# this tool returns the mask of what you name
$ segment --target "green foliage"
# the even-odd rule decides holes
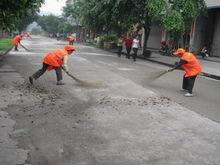
[[[37,27],[35,28],[33,28],[31,32],[32,34],[37,35],[42,35],[44,32],[41,28]]]
[[[98,46],[102,48],[104,44],[104,42],[105,42],[117,43],[117,40],[118,38],[116,34],[108,34],[110,35],[105,35],[101,36],[99,41]]]
[[[5,51],[9,49],[11,46],[12,48],[12,39],[10,38],[11,39],[7,38],[9,39],[1,38],[0,41],[0,51]]]
[[[184,31],[184,21],[182,15],[178,12],[174,10],[172,10],[168,13],[167,14],[162,21],[162,23],[163,25],[166,30],[173,33],[182,32]]]
[[[63,24],[63,19],[58,17],[51,14],[50,15],[42,16],[41,15],[37,21],[37,23],[41,26],[44,31],[49,32],[55,33],[59,32],[59,26],[62,22]]]
[[[68,33],[73,32],[74,27],[70,24],[66,22],[63,23],[63,22],[59,24],[58,27],[58,32],[61,33],[67,34]]]
[[[11,30],[15,29],[17,24],[20,20],[21,19],[25,17],[30,16],[30,14],[33,14],[38,12],[41,5],[44,1],[45,0],[18,0],[20,1],[14,0],[1,0],[0,3],[0,27],[4,29],[5,30]]]
[[[69,6],[65,6],[63,9],[63,17],[66,18],[71,18],[75,20],[74,24],[75,23],[77,25],[81,24],[80,23],[80,14],[79,16],[80,12],[80,7],[77,5],[71,5]]]
[[[33,13],[30,9],[25,17],[24,15],[19,21],[18,19],[16,26],[17,28],[20,32],[25,30],[25,29],[29,24],[38,19],[38,17],[37,13]]]
[[[70,16],[76,18],[80,18],[81,24],[88,29],[94,32],[102,33],[107,34],[110,32],[114,32],[118,34],[127,31],[136,23],[140,23],[145,30],[146,39],[147,41],[151,28],[151,23],[154,21],[161,22],[165,29],[166,30],[172,33],[180,32],[184,32],[188,30],[191,24],[192,19],[196,16],[200,14],[205,9],[205,5],[204,0],[171,0],[173,1],[165,0],[100,0],[78,0],[72,7],[68,6],[64,12],[64,16]],[[145,40],[143,48],[146,48],[146,42]]]
[[[185,32],[190,30],[192,20],[197,16],[201,14],[205,11],[206,8],[204,0],[177,0],[179,1],[175,1],[169,10],[169,11],[167,15],[169,17],[173,17],[173,23],[175,23],[175,21],[179,21],[177,24],[178,28],[173,28],[167,28],[169,24],[164,25],[165,29],[169,31],[169,29],[173,32],[172,29],[174,29],[174,32],[179,29],[179,32]],[[173,9],[175,15],[173,16],[170,15],[170,12],[171,14]],[[169,23],[170,21],[165,21],[162,23],[167,22]],[[174,18],[175,16],[176,18],[175,20]],[[171,18],[167,18],[169,19],[171,20]],[[182,23],[179,22],[182,21]],[[180,14],[177,14],[178,13]]]
[[[165,16],[163,15],[167,12],[168,4],[165,2],[167,1],[161,0],[148,0],[148,5],[146,6],[146,10],[150,11],[149,12],[149,15],[151,18],[160,20],[162,16]]]
[[[64,36],[68,33],[73,32],[75,30],[74,26],[65,21],[65,19],[61,17],[59,17],[52,15],[48,15],[44,16],[40,16],[38,20],[37,19],[37,23],[41,26],[43,30],[47,32],[51,32],[55,34],[58,33],[59,33]]]
[[[102,33],[107,33],[110,31],[114,31],[119,34],[119,33],[124,32],[129,28],[133,21],[132,18],[127,10],[126,1],[116,0],[105,0],[101,1],[95,0],[92,1],[88,0],[79,0],[72,6],[66,6],[63,11],[64,11],[64,16],[66,17],[70,17],[75,18],[76,22],[80,22],[79,24],[95,32]],[[126,13],[128,13],[123,15],[127,19],[123,19],[120,15],[120,14],[122,10]],[[130,2],[127,6],[131,9],[132,5]]]

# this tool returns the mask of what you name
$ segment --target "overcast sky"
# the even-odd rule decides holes
[[[65,4],[66,0],[45,0],[45,2],[40,9],[40,13],[41,15],[45,14],[43,15],[51,14],[51,13],[55,15],[57,15],[57,16],[62,14],[62,7],[66,5]]]

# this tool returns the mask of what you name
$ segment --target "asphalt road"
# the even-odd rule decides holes
[[[0,65],[0,126],[0,164],[66,165],[169,165],[173,164],[184,165],[201,165],[220,164],[220,134],[219,91],[219,82],[201,77],[197,79],[195,87],[195,98],[186,98],[179,91],[181,84],[182,71],[174,71],[149,84],[147,77],[152,73],[168,69],[167,67],[141,60],[134,62],[123,57],[119,58],[115,54],[80,44],[76,44],[77,51],[71,56],[68,62],[71,73],[84,81],[101,84],[97,89],[79,84],[63,73],[65,86],[56,86],[56,79],[54,71],[47,72],[32,85],[28,84],[28,77],[41,67],[41,58],[47,51],[62,47],[67,43],[41,37],[34,36],[31,40],[22,41],[32,52],[28,52],[20,48],[19,52],[11,52]]]
[[[118,58],[116,54],[109,54],[100,50],[99,54],[91,53],[98,50],[90,47],[81,47],[80,50],[79,55],[98,65],[100,65],[105,68],[139,84],[153,91],[159,95],[171,98],[173,100],[178,103],[187,108],[211,119],[217,122],[220,122],[220,91],[219,93],[220,85],[220,81],[204,77],[199,76],[195,82],[194,91],[194,96],[196,97],[188,98],[183,96],[184,93],[180,91],[182,83],[182,77],[184,72],[179,70],[169,73],[156,80],[151,83],[147,82],[150,73],[156,73],[161,70],[167,70],[168,67],[154,63],[139,59],[136,63],[131,60],[125,59],[125,56]]]

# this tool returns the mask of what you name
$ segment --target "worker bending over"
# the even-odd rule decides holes
[[[42,68],[35,73],[31,76],[29,78],[30,83],[33,84],[33,81],[37,79],[47,71],[45,70],[50,70],[55,69],[57,78],[57,85],[64,85],[64,83],[62,81],[62,67],[68,72],[67,64],[68,56],[72,54],[75,49],[75,47],[71,45],[67,45],[63,48],[65,49],[57,49],[53,51],[50,52],[43,57],[43,61]]]
[[[180,59],[179,63],[173,68],[167,71],[173,71],[173,70],[178,68],[181,67],[185,70],[185,75],[184,73],[182,87],[181,91],[183,91],[188,92],[184,95],[187,97],[192,97],[193,95],[193,93],[192,93],[195,81],[195,80],[197,76],[201,71],[201,66],[196,58],[193,53],[187,52],[182,48],[178,48],[174,54],[174,55],[178,56]]]
[[[14,46],[14,50],[17,51],[18,51],[18,45],[22,39],[23,35],[21,34],[22,35],[17,35],[13,38],[12,42]]]

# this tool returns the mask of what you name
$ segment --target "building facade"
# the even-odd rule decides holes
[[[208,48],[210,56],[220,57],[220,0],[205,0],[207,7],[207,13],[203,16],[199,17],[195,19],[193,24],[192,29],[190,41],[190,49],[196,52],[200,51],[205,45]]]
[[[192,23],[191,32],[187,36],[183,37],[185,47],[190,49],[190,51],[199,52],[205,45],[208,49],[210,54],[210,56],[220,57],[220,0],[205,0],[206,6],[207,6],[207,10],[206,15],[195,18],[195,19]],[[148,48],[159,49],[160,49],[160,41],[164,40],[168,42],[169,43],[170,38],[169,33],[165,32],[158,24],[153,24],[151,30],[148,42]],[[184,45],[179,41],[177,44],[180,47]]]

